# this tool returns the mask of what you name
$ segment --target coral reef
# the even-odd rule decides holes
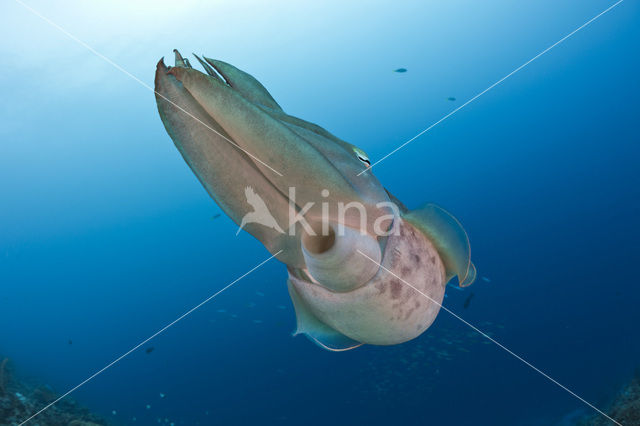
[[[640,370],[637,370],[635,376],[632,381],[621,390],[607,409],[607,414],[618,422],[624,425],[640,425]],[[603,416],[595,415],[580,420],[575,424],[578,426],[608,426],[612,423]]]
[[[17,425],[57,398],[56,393],[46,385],[33,386],[18,380],[12,373],[6,357],[0,364],[0,425]],[[103,426],[108,425],[106,421],[91,413],[71,399],[65,398],[39,415],[34,424],[53,426]]]

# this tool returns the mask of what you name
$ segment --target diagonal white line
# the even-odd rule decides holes
[[[382,269],[401,281],[408,286],[432,302],[436,304],[442,309],[499,347],[541,375],[567,392],[588,406],[614,423],[619,426],[624,426],[596,407],[559,382],[512,351],[472,324],[467,321],[426,294],[373,259],[358,249],[357,250],[359,253],[377,265]]]
[[[571,32],[550,46],[545,49],[529,60],[518,67],[514,70],[491,85],[487,88],[447,114],[443,117],[419,133],[396,148],[377,161],[372,164],[356,175],[359,176],[378,164],[404,147],[430,130],[472,102],[504,81],[534,61],[564,41],[596,20],[600,17],[614,8],[625,0],[618,0],[618,1]]]
[[[159,93],[152,87],[144,82],[109,58],[97,51],[92,47],[69,32],[65,29],[20,0],[14,0],[19,4],[64,34],[68,37],[111,65],[115,68],[134,80],[147,89],[151,91],[196,121],[221,137],[229,143],[269,169],[280,177],[284,176],[281,173],[249,152],[202,121],[163,95]]]
[[[144,345],[154,338],[168,329],[201,307],[232,286],[245,277],[253,272],[278,255],[283,252],[280,250],[233,281],[226,286],[183,314],[179,317],[156,332],[117,358],[71,389],[19,424],[19,426],[25,425],[28,422],[60,401],[102,373]]]

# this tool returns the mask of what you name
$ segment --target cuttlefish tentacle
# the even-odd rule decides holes
[[[457,219],[433,203],[413,211],[406,208],[380,184],[368,166],[371,162],[362,150],[338,138],[319,126],[285,113],[261,83],[249,74],[221,61],[196,56],[207,74],[196,70],[176,51],[176,67],[166,67],[161,60],[156,69],[156,97],[161,119],[179,151],[210,195],[232,219],[286,264],[289,274],[287,285],[297,316],[297,334],[304,334],[321,347],[335,351],[352,349],[363,344],[389,345],[404,342],[420,335],[433,323],[439,311],[447,283],[456,276],[460,286],[467,286],[475,280],[476,270],[471,260],[469,238]]]
[[[174,48],[175,59],[175,63],[176,67],[191,68],[192,68],[188,59],[183,57],[176,48],[175,50]]]
[[[216,72],[209,64],[194,53],[193,54],[194,56],[205,70],[209,76],[219,79],[220,78]]]

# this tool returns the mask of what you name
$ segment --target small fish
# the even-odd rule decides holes
[[[260,296],[264,296],[266,295],[262,292],[258,291],[256,291],[256,295]]]
[[[226,309],[218,309],[217,312],[220,313],[226,313]]]
[[[146,407],[147,410],[150,410],[151,409],[151,405],[147,404]]]
[[[264,321],[255,319],[256,320],[252,320],[254,321],[252,322],[257,324],[264,323],[262,322]]]
[[[112,415],[115,415],[113,416],[117,415],[117,411],[115,410],[113,410],[112,413]]]
[[[454,97],[448,97],[447,100],[450,101],[456,101],[456,98]]]
[[[277,305],[277,308],[283,310],[287,309],[286,308],[286,306],[282,305]]]
[[[219,213],[214,214],[211,218],[211,220],[214,220],[220,217],[222,215]]]
[[[407,71],[407,69],[405,68],[399,68],[395,70],[394,71],[394,72],[399,73],[406,73]]]
[[[148,354],[152,353],[155,349],[154,347],[149,347],[145,350],[146,354]]]
[[[486,282],[490,282],[492,281],[488,278],[483,276],[484,277],[481,277],[482,280]]]
[[[470,304],[473,297],[474,297],[474,293],[471,293],[467,298],[464,303],[463,308],[466,309],[468,308]]]
[[[68,342],[69,345],[72,345],[73,343],[71,339],[69,339]]]
[[[163,393],[161,393],[159,394],[160,398],[164,398],[166,395]]]

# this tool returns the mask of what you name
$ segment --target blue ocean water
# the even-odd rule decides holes
[[[326,2],[308,5],[295,2],[109,2],[33,2],[28,5],[126,70],[125,74],[16,1],[0,5],[3,67],[0,141],[0,355],[11,358],[19,373],[65,392],[270,256],[247,232],[235,237],[236,227],[211,200],[175,149],[159,118],[153,93],[139,83],[152,85],[155,63],[176,48],[225,60],[257,76],[287,112],[319,124],[366,151],[377,160],[614,3],[605,1],[471,2]],[[638,115],[640,110],[639,3],[627,0],[375,167],[378,179],[411,209],[431,201],[456,214],[471,238],[472,255],[481,279],[464,291],[448,290],[444,305],[589,402],[603,407],[640,364],[640,289],[637,284],[640,201]],[[285,267],[273,260],[82,387],[72,397],[116,424],[286,424],[358,424],[555,425],[568,415],[593,412],[586,405],[442,310],[431,329],[414,341],[391,347],[367,346],[340,354],[323,351],[302,336],[290,337],[296,322],[287,291]]]

